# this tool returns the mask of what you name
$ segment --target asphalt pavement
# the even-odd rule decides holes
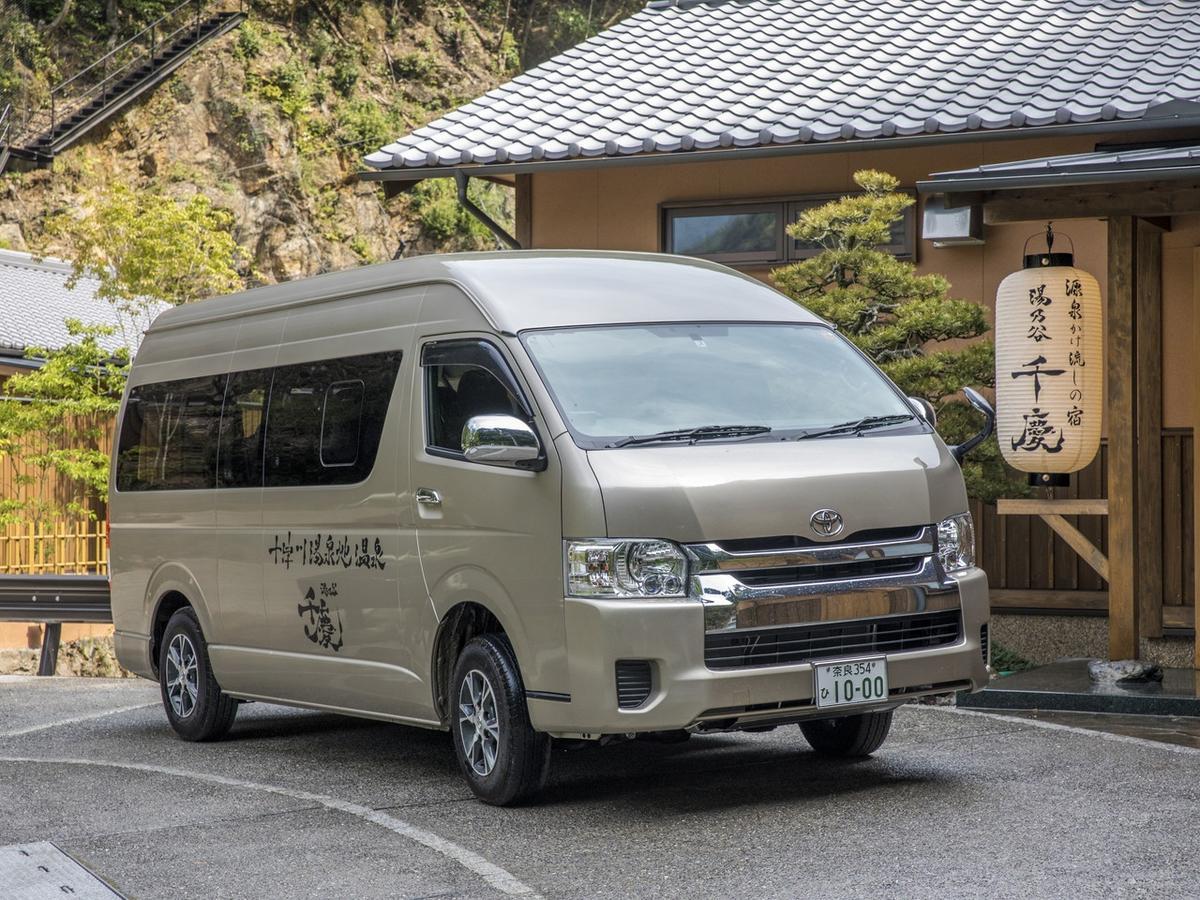
[[[244,705],[229,739],[215,744],[185,744],[167,726],[155,685],[142,681],[0,676],[0,879],[4,848],[56,846],[127,897],[614,897],[1200,897],[1200,750],[1034,720],[967,713],[944,707],[903,707],[888,741],[870,761],[831,762],[813,755],[795,726],[768,733],[698,737],[681,745],[630,744],[555,753],[551,781],[540,805],[500,810],[476,803],[459,779],[445,734],[262,704]],[[10,870],[0,897],[17,897],[24,889]]]

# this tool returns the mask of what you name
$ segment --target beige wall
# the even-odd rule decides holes
[[[799,154],[786,157],[669,165],[623,166],[533,175],[531,196],[533,246],[539,248],[616,249],[655,251],[660,249],[659,203],[673,201],[746,198],[851,190],[853,173],[866,167],[889,171],[910,187],[931,173],[997,162],[1093,150],[1096,138],[1073,138],[963,143],[929,148]],[[1200,216],[1178,219],[1164,238],[1164,427],[1192,426],[1192,383],[1186,374],[1190,367],[1193,289],[1192,248],[1200,245]],[[939,272],[949,278],[956,296],[982,303],[991,311],[998,282],[1021,265],[1021,247],[1028,236],[1041,230],[1041,222],[986,227],[984,246],[937,249],[928,241],[919,241],[917,260],[919,271]],[[1056,230],[1074,239],[1077,265],[1093,273],[1106,290],[1106,227],[1102,219],[1056,221]],[[768,269],[748,270],[765,279]]]

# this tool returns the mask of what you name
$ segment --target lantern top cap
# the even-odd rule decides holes
[[[1028,248],[1029,242],[1039,235],[1031,235],[1026,239],[1023,252],[1024,263],[1023,267],[1027,269],[1050,267],[1074,267],[1073,241],[1070,237],[1066,236],[1071,245],[1071,252],[1054,252],[1053,247],[1056,235],[1053,229],[1053,223],[1048,221],[1044,234],[1046,245],[1046,252],[1030,254]]]

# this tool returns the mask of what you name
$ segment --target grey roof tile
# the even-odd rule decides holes
[[[95,278],[81,277],[72,290],[65,286],[73,267],[64,261],[48,258],[38,260],[26,253],[0,250],[0,307],[4,312],[0,319],[0,348],[19,351],[32,347],[60,348],[71,341],[65,322],[67,318],[78,319],[86,324],[112,326],[116,332],[99,340],[101,346],[111,352],[123,347],[135,352],[145,329],[156,315],[170,306],[166,303],[149,302],[147,315],[131,315],[96,294],[100,284]]]
[[[726,147],[1037,127],[1143,117],[1155,106],[1170,101],[1200,101],[1200,0],[675,0],[652,4],[613,27],[364,158],[371,168],[430,167],[645,153],[680,153]]]

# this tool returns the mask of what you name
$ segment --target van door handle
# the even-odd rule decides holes
[[[441,495],[435,490],[424,488],[418,488],[415,493],[416,502],[423,505],[437,506],[442,504]]]

